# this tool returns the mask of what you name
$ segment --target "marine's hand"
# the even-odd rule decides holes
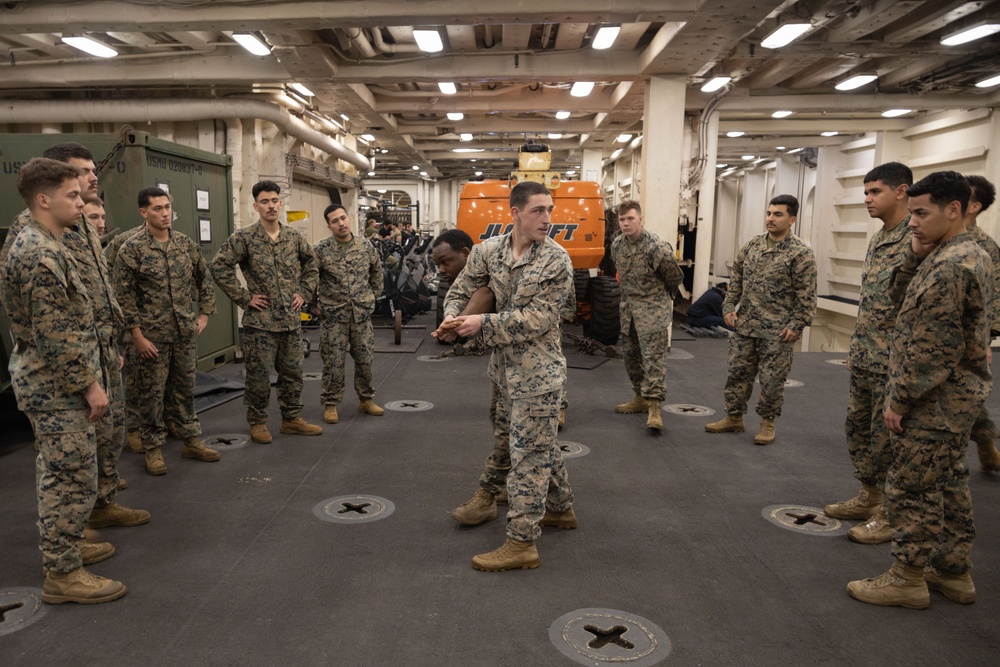
[[[200,335],[203,331],[207,325],[208,319],[208,315],[202,313],[197,319],[197,334]]]
[[[458,337],[454,330],[460,322],[453,316],[445,316],[445,318],[436,330],[432,332],[432,336],[446,342],[454,342]]]
[[[252,309],[260,311],[267,309],[269,306],[269,300],[266,295],[256,294],[251,296],[252,297],[248,305]]]
[[[798,341],[799,335],[790,329],[786,327],[781,331],[779,335],[784,342],[793,342]]]
[[[99,382],[95,381],[85,389],[85,401],[90,409],[90,413],[87,419],[91,422],[95,422],[101,419],[107,414],[109,407],[109,400],[104,390]]]
[[[293,294],[293,297],[291,305],[294,311],[300,311],[305,303],[305,301],[303,297],[296,293],[297,294]]]
[[[133,338],[137,351],[141,358],[148,360],[154,359],[158,357],[158,350],[154,343],[145,338],[141,333],[134,333]]]
[[[735,311],[728,313],[724,314],[723,318],[726,324],[730,327],[735,328],[738,318],[737,313]]]
[[[887,429],[894,433],[898,434],[903,433],[903,429],[901,423],[903,416],[896,413],[889,408],[885,408],[883,418]]]
[[[918,258],[922,259],[928,256],[933,250],[937,248],[937,244],[925,244],[919,241],[916,236],[911,236],[911,249]]]
[[[479,334],[482,329],[482,315],[476,314],[477,315],[460,316],[455,319],[461,322],[455,330],[458,335],[465,337],[471,337]]]

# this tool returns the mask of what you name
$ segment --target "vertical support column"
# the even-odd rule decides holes
[[[692,290],[692,299],[696,299],[708,289],[708,279],[714,243],[716,182],[716,168],[718,148],[719,111],[713,111],[707,119],[706,146],[700,147],[706,157],[705,165],[698,188],[697,209],[697,231]]]
[[[995,176],[1000,173],[1000,116],[995,109],[991,112],[990,125],[990,141],[986,157],[985,168],[983,172],[996,186],[1000,186]],[[977,224],[988,234],[995,239],[998,231],[1000,216],[997,212],[999,207],[995,203],[991,208],[977,218]]]
[[[600,150],[584,149],[581,165],[580,176],[581,180],[601,182],[602,156]]]
[[[665,78],[653,76],[647,84],[645,95],[641,172],[642,176],[640,194],[646,227],[671,244],[676,246],[677,224],[679,210],[681,165],[678,157],[683,141],[686,79],[678,77]]]

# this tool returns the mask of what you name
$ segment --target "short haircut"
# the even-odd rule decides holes
[[[981,206],[981,212],[986,210],[994,203],[996,195],[996,189],[994,185],[984,177],[979,175],[968,175],[966,178],[970,185],[972,190],[970,201],[978,202]]]
[[[137,199],[139,208],[142,209],[146,208],[151,204],[151,199],[161,197],[170,197],[169,193],[157,186],[149,186],[139,191]]]
[[[621,202],[618,207],[617,212],[619,216],[624,214],[631,210],[635,211],[637,215],[642,215],[641,207],[638,201],[628,199]]]
[[[913,179],[912,170],[907,166],[898,162],[890,162],[877,166],[866,174],[863,181],[865,183],[880,181],[893,188],[897,187],[904,184],[908,186],[913,184]]]
[[[343,209],[347,213],[346,206],[342,204],[331,204],[324,209],[323,218],[324,222],[327,222],[329,214],[339,209]]]
[[[17,179],[17,190],[30,209],[36,196],[41,193],[50,194],[62,186],[65,181],[72,179],[78,179],[80,175],[79,169],[64,162],[44,157],[42,158],[33,158],[19,169]]]
[[[799,209],[799,203],[797,198],[791,195],[784,194],[773,197],[768,203],[768,207],[776,205],[782,205],[786,206],[789,215],[793,217],[797,217]]]
[[[105,205],[104,200],[98,197],[91,200],[92,201],[85,202],[85,206],[95,206],[104,207]]]
[[[931,174],[910,186],[909,193],[911,198],[929,195],[931,203],[943,208],[953,201],[959,201],[963,215],[966,211],[971,195],[971,186],[963,175],[954,171],[939,171]]]
[[[533,181],[523,181],[515,185],[511,190],[509,200],[509,205],[511,209],[515,208],[522,209],[526,207],[530,199],[536,195],[547,195],[551,194],[548,188],[543,184]]]
[[[72,142],[54,144],[43,152],[43,157],[63,162],[68,162],[71,158],[75,158],[93,161],[93,154],[84,146],[78,143]]]
[[[474,243],[470,235],[464,231],[459,229],[448,229],[440,234],[433,242],[432,249],[442,245],[447,244],[453,251],[458,252],[463,248],[472,249]]]
[[[383,228],[378,231],[379,238],[387,238],[391,235],[391,231],[389,229]]]
[[[252,189],[252,195],[255,202],[261,192],[274,192],[280,195],[281,189],[277,183],[269,180],[262,180],[255,184]]]

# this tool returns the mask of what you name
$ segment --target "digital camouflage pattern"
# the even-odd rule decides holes
[[[134,227],[120,232],[109,242],[104,251],[106,260],[113,272],[117,259],[118,253],[123,245],[134,236],[145,231],[145,224],[141,223]]]
[[[140,418],[139,413],[140,395],[135,382],[135,365],[139,358],[130,335],[123,335],[122,340],[122,354],[124,361],[122,371],[125,399],[125,422],[127,431],[131,432],[139,429]],[[122,245],[134,236],[146,230],[144,223],[140,222],[138,225],[118,233],[108,244],[104,251],[107,262],[113,277],[118,253]]]
[[[490,411],[490,421],[493,426],[494,442],[494,447],[487,459],[479,481],[481,488],[495,497],[506,490],[507,477],[511,468],[509,421],[508,415],[501,397],[501,390],[496,384],[491,382],[492,388]]]
[[[317,286],[319,271],[315,256],[308,242],[297,230],[280,223],[278,238],[273,241],[259,221],[234,232],[225,242],[211,263],[210,269],[217,285],[236,305],[243,309],[242,323],[244,327],[273,332],[295,331],[301,327],[300,312],[292,308],[293,295],[298,294],[307,304],[312,301]],[[263,310],[251,309],[249,304],[253,294],[262,294],[268,297],[270,306]],[[242,286],[236,275],[236,266],[241,268],[247,287]]]
[[[848,406],[845,431],[849,455],[855,468],[855,477],[863,483],[883,488],[886,475],[893,457],[889,434],[883,419],[885,403],[887,375],[883,372],[877,372],[852,367],[850,372]]]
[[[649,400],[663,401],[666,394],[665,376],[666,372],[666,356],[668,344],[668,334],[666,330],[655,331],[645,334],[638,333],[633,323],[623,337],[623,354],[625,367],[635,394]]]
[[[250,425],[267,424],[267,409],[270,398],[270,369],[274,368],[278,376],[275,390],[282,418],[292,420],[300,416],[303,408],[302,401],[304,356],[300,329],[289,331],[268,331],[244,327],[241,338],[246,374],[244,401],[247,411],[247,420]]]
[[[728,292],[723,305],[723,313],[727,314],[739,310],[736,331],[740,335],[757,338],[777,337],[784,327],[799,335],[812,320],[816,309],[817,270],[813,251],[797,237],[791,233],[773,248],[769,248],[766,233],[754,237],[740,249],[732,268]]]
[[[177,437],[183,440],[201,435],[202,431],[195,409],[194,393],[197,364],[197,336],[191,336],[186,339],[166,342],[157,342],[158,356],[153,359],[144,359],[136,355],[133,384],[137,395],[143,397],[136,406],[138,414],[140,439],[145,450],[164,447],[168,433],[165,422],[172,423]]]
[[[2,248],[0,248],[0,269],[2,269],[6,261],[8,255],[18,234],[25,228],[30,220],[30,215],[28,209],[25,209],[16,216],[8,229]]]
[[[320,351],[323,362],[321,402],[325,405],[338,405],[343,401],[345,389],[345,365],[346,357],[349,352],[354,362],[354,389],[360,400],[372,399],[375,395],[372,372],[375,338],[370,318],[363,321],[324,320],[321,325]]]
[[[773,419],[780,416],[783,403],[784,383],[791,369],[793,356],[793,343],[786,343],[778,337],[770,338],[756,338],[734,333],[731,338],[728,354],[728,375],[724,393],[727,415],[741,416],[747,412],[748,402],[753,391],[755,379],[759,373],[761,390],[755,410],[762,418]]]
[[[660,240],[658,236],[644,229],[634,244],[623,234],[616,237],[612,244],[611,251],[618,273],[621,289],[620,311],[622,332],[627,332],[633,322],[636,331],[640,336],[667,329],[671,318],[674,298],[683,279],[683,275],[675,257],[671,244]]]
[[[994,298],[990,307],[991,329],[991,335],[996,336],[1000,335],[1000,247],[993,238],[974,222],[966,228],[969,234],[991,259]]]

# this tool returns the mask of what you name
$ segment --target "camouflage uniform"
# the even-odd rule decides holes
[[[738,416],[745,414],[756,375],[760,373],[761,394],[755,410],[763,419],[774,419],[781,414],[784,383],[791,368],[794,344],[785,342],[778,336],[785,327],[799,335],[811,322],[816,306],[817,272],[813,251],[792,233],[771,248],[766,233],[752,238],[739,252],[732,268],[730,285],[723,307],[724,315],[733,312],[740,306],[736,329],[731,339],[728,358],[728,378],[724,392],[727,415]]]
[[[625,366],[636,395],[649,400],[663,401],[665,395],[666,351],[674,297],[684,277],[677,263],[672,246],[647,230],[643,230],[634,244],[623,233],[614,240],[611,250],[621,285],[621,326],[624,336],[623,349]]]
[[[899,311],[890,349],[887,407],[902,417],[903,434],[890,434],[894,458],[887,477],[884,504],[892,529],[892,554],[899,560],[916,567],[931,565],[950,574],[965,574],[971,567],[970,551],[975,535],[965,447],[967,434],[990,392],[992,378],[986,358],[991,318],[989,312],[993,286],[987,255],[966,232],[942,244],[920,263],[911,251],[893,276],[897,294],[912,274]]]
[[[968,232],[977,243],[989,256],[992,262],[993,293],[994,297],[990,310],[991,322],[991,337],[1000,336],[1000,246],[981,228],[973,222],[968,228]],[[983,434],[991,439],[995,439],[998,432],[997,426],[990,416],[988,408],[984,405],[973,426],[972,433],[978,437]]]
[[[139,409],[141,423],[140,436],[144,448],[148,450],[162,447],[166,440],[165,417],[175,425],[177,436],[184,440],[201,435],[201,427],[194,409],[194,393],[197,362],[197,320],[200,315],[211,316],[215,311],[215,295],[205,261],[196,243],[184,234],[171,229],[168,241],[161,243],[147,230],[134,236],[121,246],[115,266],[115,282],[125,317],[127,331],[138,327],[142,335],[157,346],[158,356],[153,359],[136,358],[134,370],[134,385],[142,399]]]
[[[242,318],[242,343],[247,374],[244,400],[249,425],[266,424],[270,390],[269,372],[272,367],[279,373],[276,391],[282,418],[293,421],[301,415],[302,372],[304,357],[301,341],[301,315],[291,307],[294,294],[299,294],[307,304],[311,301],[317,286],[319,271],[315,256],[309,244],[301,234],[284,224],[280,224],[278,239],[272,240],[261,223],[257,222],[234,232],[223,245],[209,267],[217,285],[233,302],[244,310]],[[267,295],[270,306],[263,310],[251,309],[249,304],[253,294]],[[239,264],[248,287],[243,287],[237,278],[235,268]]]
[[[135,383],[136,374],[135,369],[140,360],[134,344],[130,335],[124,335],[121,340],[121,346],[123,350],[124,365],[122,371],[125,399],[125,418],[126,428],[129,433],[138,432],[140,425],[140,398],[141,394],[139,388]],[[105,257],[113,275],[118,254],[122,245],[132,237],[145,230],[145,225],[141,223],[137,226],[118,233],[104,249]]]
[[[883,488],[886,474],[892,461],[892,452],[889,446],[889,433],[883,420],[890,345],[899,305],[890,295],[888,287],[894,268],[900,264],[910,248],[911,238],[908,215],[902,222],[888,231],[883,227],[870,241],[863,269],[858,316],[850,344],[850,387],[845,432],[849,453],[855,468],[855,477],[865,484]]]
[[[110,404],[109,412],[94,425],[97,439],[98,485],[98,505],[102,506],[115,500],[119,482],[117,467],[125,437],[124,399],[120,366],[120,353],[116,342],[122,333],[123,315],[114,294],[111,276],[96,231],[81,217],[80,223],[64,232],[61,241],[66,247],[75,263],[75,268],[87,291],[99,339],[102,372],[107,381],[105,388]],[[26,209],[18,215],[8,232],[5,248],[10,248],[19,231],[27,225],[30,218]],[[0,252],[2,262],[7,253]]]
[[[321,354],[323,361],[323,389],[321,398],[324,405],[337,405],[343,400],[345,383],[345,358],[349,350],[355,365],[354,376],[355,390],[360,400],[372,399],[375,395],[372,377],[372,365],[375,343],[371,317],[374,310],[376,296],[382,292],[384,280],[381,262],[372,244],[352,234],[350,241],[344,245],[331,235],[313,246],[319,267],[319,282],[317,299],[322,319],[321,342]]]
[[[557,440],[557,425],[562,386],[566,376],[566,363],[561,348],[560,314],[573,288],[571,263],[565,250],[549,239],[534,244],[517,261],[513,258],[511,233],[489,239],[474,247],[464,270],[458,277],[446,297],[445,315],[457,316],[476,289],[488,283],[496,298],[496,314],[482,314],[482,332],[484,343],[493,349],[488,373],[501,394],[497,410],[508,417],[511,468],[507,478],[509,504],[507,537],[520,542],[534,542],[541,533],[539,523],[546,509],[560,514],[572,507],[573,497]]]
[[[89,412],[83,392],[96,381],[107,388],[109,379],[103,371],[99,337],[87,289],[68,248],[41,225],[29,219],[27,226],[21,224],[17,240],[9,245],[2,272],[2,300],[11,321],[11,331],[15,344],[9,367],[18,406],[29,417],[40,449],[36,464],[40,543],[45,569],[64,573],[82,567],[81,555],[77,543],[83,540],[83,530],[98,495],[98,465],[95,427],[88,420]]]

